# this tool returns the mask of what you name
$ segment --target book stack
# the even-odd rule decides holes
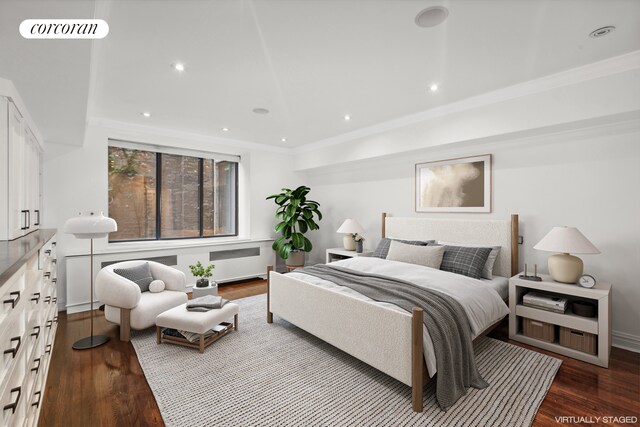
[[[562,297],[536,292],[529,292],[523,296],[523,305],[534,308],[546,310],[558,313],[565,313],[568,303],[568,298]]]

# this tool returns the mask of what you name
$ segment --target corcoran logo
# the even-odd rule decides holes
[[[101,39],[107,36],[109,29],[108,23],[100,19],[28,19],[21,22],[19,29],[20,33],[24,38],[33,39]]]

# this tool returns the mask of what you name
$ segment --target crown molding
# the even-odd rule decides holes
[[[165,128],[141,125],[101,118],[92,117],[87,122],[87,128],[91,126],[99,127],[121,132],[131,137],[138,136],[142,138],[146,138],[155,136],[166,137],[190,141],[222,145],[233,148],[234,151],[256,151],[280,154],[293,154],[292,148],[277,147],[250,141],[232,139],[228,138],[213,137],[208,135],[174,130]]]
[[[542,92],[640,68],[640,49],[629,53],[528,81],[496,90],[417,113],[388,121],[333,137],[302,145],[292,149],[297,154],[301,154],[357,139],[404,127],[409,125],[452,114]]]

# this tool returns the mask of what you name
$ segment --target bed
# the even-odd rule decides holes
[[[341,288],[298,273],[281,274],[274,271],[269,266],[267,298],[267,322],[272,323],[274,314],[398,380],[412,388],[412,408],[418,412],[422,411],[423,387],[435,373],[433,355],[429,354],[428,335],[424,329],[422,308],[413,308],[410,312],[348,292]],[[382,214],[382,237],[412,240],[431,240],[502,247],[492,270],[499,277],[482,285],[495,291],[484,291],[486,301],[506,299],[505,285],[510,277],[518,272],[518,215],[512,215],[510,220],[460,220],[392,217]],[[377,263],[362,257],[340,262],[347,268],[375,269],[384,268],[402,276],[415,277],[420,272],[407,263],[403,270],[393,261]],[[469,305],[475,305],[476,312],[482,319],[474,324],[473,337],[484,335],[496,326],[508,312],[482,314],[482,304],[490,305],[486,312],[496,311],[496,304],[469,300]],[[486,297],[490,292],[495,292],[495,297]],[[448,278],[441,274],[442,281]],[[438,278],[437,270],[432,272]]]

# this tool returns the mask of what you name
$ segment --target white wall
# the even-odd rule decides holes
[[[65,293],[67,277],[75,274],[81,276],[82,272],[66,271],[63,257],[68,254],[76,255],[88,253],[88,242],[62,233],[64,221],[82,211],[108,211],[108,189],[107,156],[108,139],[112,138],[199,150],[241,155],[240,182],[239,238],[205,239],[213,245],[219,241],[239,240],[252,241],[275,237],[272,228],[274,224],[272,202],[264,200],[266,196],[297,181],[290,167],[282,167],[291,163],[293,157],[282,150],[261,149],[256,145],[216,140],[194,135],[182,135],[169,131],[133,128],[121,126],[93,124],[88,126],[83,146],[47,144],[44,157],[44,192],[43,223],[45,228],[56,228],[59,232],[58,244],[60,300],[61,307],[65,307],[66,302]],[[136,245],[126,244],[108,244],[107,239],[99,239],[95,241],[95,253],[112,251],[116,248],[131,249]],[[79,293],[67,298],[74,301],[86,299],[79,292],[87,291],[84,287],[78,290],[68,289],[67,293]],[[150,250],[162,246],[170,249],[177,243],[165,242],[154,242],[147,246]],[[68,282],[82,282],[82,276],[75,279]],[[185,271],[187,266],[180,266]]]
[[[549,254],[531,249],[554,225],[575,225],[599,248],[602,254],[582,256],[586,273],[613,284],[613,318],[614,344],[640,349],[640,321],[638,309],[640,305],[640,281],[637,270],[640,260],[640,121],[632,125],[604,127],[540,137],[471,145],[463,147],[452,146],[420,150],[403,155],[374,161],[364,161],[308,173],[308,181],[327,218],[323,221],[324,233],[316,235],[312,262],[322,262],[324,248],[341,246],[341,236],[334,232],[346,217],[356,218],[366,229],[366,247],[374,249],[380,238],[380,212],[387,212],[395,216],[404,216],[508,219],[511,213],[519,213],[524,244],[521,248],[520,265],[537,263],[540,269],[547,272],[546,259]],[[414,163],[475,155],[487,153],[493,154],[493,210],[491,214],[416,214],[414,210]]]

